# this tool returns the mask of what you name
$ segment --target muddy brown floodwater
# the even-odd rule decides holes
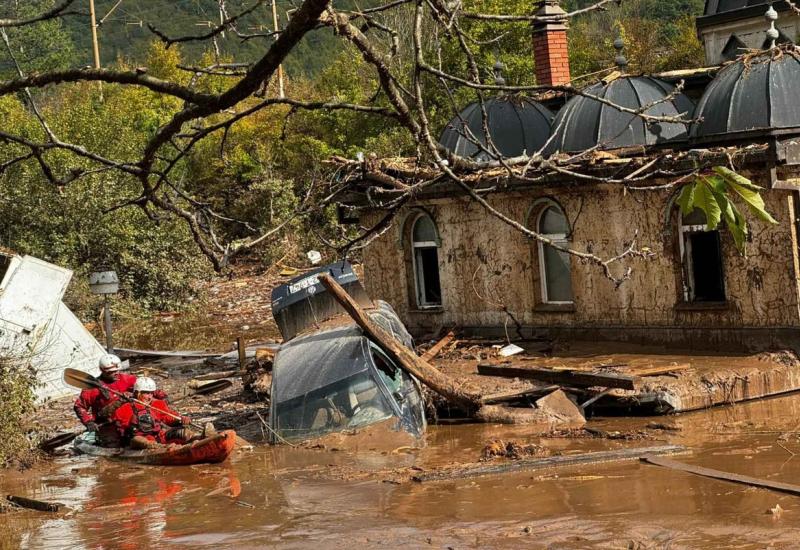
[[[15,494],[67,504],[72,510],[53,515],[25,511],[0,515],[1,546],[35,548],[190,548],[208,546],[246,548],[350,548],[357,547],[484,548],[797,548],[800,544],[800,497],[708,479],[636,462],[601,464],[453,481],[422,483],[394,481],[390,473],[412,466],[429,469],[459,461],[477,461],[485,442],[494,438],[539,442],[522,426],[459,425],[430,427],[425,448],[382,454],[263,446],[237,455],[223,465],[169,468],[134,466],[87,457],[61,458],[26,472],[0,473],[0,494]],[[541,444],[562,454],[669,442],[688,446],[693,452],[676,458],[684,462],[780,481],[795,482],[800,476],[800,443],[795,432],[800,424],[800,396],[793,395],[671,417],[592,420],[591,426],[606,430],[637,430],[653,420],[679,427],[680,431],[654,432],[658,441],[624,441],[601,439],[541,439]],[[778,504],[784,511],[778,515],[767,513]]]

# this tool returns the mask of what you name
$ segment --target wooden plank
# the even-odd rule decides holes
[[[438,355],[444,347],[448,345],[455,338],[455,333],[451,329],[444,337],[435,344],[421,356],[421,359],[425,361],[429,361]]]
[[[222,354],[202,351],[168,351],[146,350],[142,350],[122,348],[115,348],[115,352],[121,359],[142,358],[211,358],[218,357]]]
[[[685,447],[677,445],[633,448],[609,451],[605,451],[531,459],[522,459],[507,463],[487,465],[483,464],[468,466],[461,468],[427,472],[413,477],[414,481],[420,482],[452,480],[507,473],[511,473],[541,469],[594,463],[613,462],[628,460],[637,460],[644,456],[651,456],[663,454],[672,454],[686,451]]]
[[[481,401],[485,404],[492,404],[507,403],[531,397],[536,398],[549,394],[556,390],[560,389],[560,385],[550,385],[548,386],[535,387],[522,390],[517,390],[510,392],[504,392],[483,396]]]
[[[763,488],[794,495],[800,496],[800,486],[786,483],[756,478],[688,464],[659,457],[648,455],[641,457],[641,461],[651,464],[706,477],[725,481]]]
[[[238,365],[240,369],[244,369],[246,367],[247,357],[247,352],[244,337],[240,336],[237,339]]]
[[[489,376],[507,377],[539,380],[553,384],[562,384],[581,387],[599,387],[616,388],[632,390],[637,387],[638,377],[619,374],[561,370],[555,371],[550,369],[533,367],[497,366],[481,363],[478,367],[478,374]]]
[[[639,367],[629,366],[622,371],[630,375],[642,377],[651,376],[655,376],[688,370],[692,366],[688,363],[685,363],[676,365],[646,366]]]

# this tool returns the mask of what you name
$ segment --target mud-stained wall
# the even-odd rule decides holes
[[[721,235],[727,304],[707,311],[684,303],[676,212],[668,215],[668,194],[651,192],[625,193],[616,185],[577,189],[556,188],[504,194],[491,198],[491,204],[509,217],[524,223],[537,200],[549,197],[561,205],[571,225],[571,246],[606,258],[618,255],[633,238],[656,255],[651,259],[628,259],[611,267],[618,276],[630,265],[632,277],[617,288],[598,266],[572,258],[570,264],[575,306],[569,311],[551,311],[541,302],[537,244],[466,198],[445,198],[419,202],[405,211],[391,229],[364,250],[365,284],[371,296],[389,301],[414,332],[442,326],[515,328],[504,307],[522,324],[529,327],[598,328],[692,328],[708,330],[750,327],[763,329],[800,327],[794,229],[791,216],[792,196],[786,191],[764,191],[767,208],[780,223],[773,226],[748,216],[751,234],[746,257],[740,256],[729,233],[723,229]],[[414,296],[408,228],[402,221],[420,207],[432,214],[440,235],[439,263],[443,306],[438,310],[418,310]],[[375,221],[380,214],[375,212],[361,219],[365,226]]]

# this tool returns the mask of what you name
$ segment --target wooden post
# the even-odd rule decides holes
[[[246,348],[245,341],[243,336],[239,336],[237,339],[238,361],[239,367],[242,371],[246,366]]]
[[[451,378],[443,374],[406,347],[401,344],[391,335],[375,323],[341,286],[330,275],[324,274],[319,276],[320,281],[370,339],[380,346],[401,368],[415,377],[432,390],[462,408],[472,416],[482,405],[481,396],[465,391]]]
[[[95,6],[94,0],[89,0],[91,32],[93,48],[94,66],[97,70],[101,67],[100,62],[99,46],[97,32],[97,28]]]
[[[279,96],[282,100],[285,96],[284,87],[284,82],[283,69],[282,64],[279,64],[277,70],[279,90]],[[278,18],[277,13],[276,0],[272,0],[272,8],[273,28],[273,32],[278,32]],[[275,41],[279,37],[275,34]]]

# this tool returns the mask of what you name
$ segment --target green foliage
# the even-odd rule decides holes
[[[32,372],[19,361],[9,358],[0,358],[0,466],[6,465],[13,460],[24,460],[25,456],[31,449],[31,442],[27,435],[27,421],[34,408],[34,396],[35,378]]]
[[[700,175],[691,183],[684,186],[676,202],[684,216],[691,214],[697,208],[705,214],[707,230],[716,230],[723,221],[729,230],[740,253],[744,253],[748,231],[747,221],[733,200],[735,198],[744,202],[752,215],[768,223],[775,224],[779,223],[766,211],[764,201],[760,194],[761,188],[743,176],[723,166],[717,166],[712,169],[713,173],[709,175]]]
[[[14,57],[26,73],[66,68],[70,66],[75,52],[70,34],[65,30],[62,19],[53,19],[22,27],[13,27],[6,29]],[[27,0],[23,2],[5,2],[6,8],[0,8],[0,18],[25,18],[37,15],[56,5],[56,0]],[[0,42],[0,78],[17,77],[16,68],[4,44]]]

